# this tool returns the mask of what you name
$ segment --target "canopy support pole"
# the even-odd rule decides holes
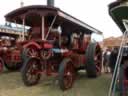
[[[22,37],[22,41],[26,40],[25,39],[25,18],[23,18],[23,28]]]
[[[42,40],[44,40],[45,31],[44,27],[45,28],[44,20],[44,16],[42,16]]]
[[[53,26],[53,25],[55,22],[57,15],[56,15],[53,20],[50,26],[47,34],[46,35],[45,40],[47,40],[47,38]]]

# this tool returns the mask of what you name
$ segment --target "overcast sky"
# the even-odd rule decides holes
[[[60,8],[62,10],[77,18],[90,25],[93,27],[97,28],[97,29],[102,31],[104,35],[105,38],[112,36],[116,36],[116,37],[121,35],[122,34],[121,32],[109,15],[108,12],[108,5],[111,1],[112,2],[116,0],[55,0],[55,6]],[[0,24],[4,24],[5,22],[4,15],[13,10],[20,7],[20,4],[21,0],[4,0],[0,0]],[[24,2],[24,6],[31,5],[35,5],[39,4],[46,5],[46,0],[22,0]]]

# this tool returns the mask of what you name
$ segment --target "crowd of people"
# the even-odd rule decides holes
[[[111,72],[113,74],[116,62],[118,54],[118,48],[115,48],[111,49],[106,49],[103,53],[103,64],[104,72],[106,73],[110,73]]]

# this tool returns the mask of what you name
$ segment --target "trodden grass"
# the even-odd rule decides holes
[[[51,77],[50,78],[44,77],[40,80],[39,84],[35,85],[37,86],[27,87],[23,84],[20,72],[2,72],[4,73],[0,74],[0,96],[107,96],[110,84],[111,79],[111,75],[109,74],[103,74],[99,77],[95,79],[87,78],[88,77],[84,74],[86,73],[79,73],[77,77],[77,79],[74,84],[72,88],[66,91],[61,91],[57,83],[55,83],[55,78]]]

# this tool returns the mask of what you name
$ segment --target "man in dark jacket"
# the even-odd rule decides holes
[[[109,65],[111,70],[112,75],[113,74],[116,62],[118,54],[118,48],[114,48],[111,53],[110,57],[110,61]]]

